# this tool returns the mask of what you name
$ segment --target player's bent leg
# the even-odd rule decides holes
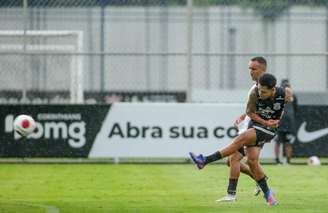
[[[198,155],[197,155],[191,152],[189,154],[193,162],[197,165],[198,169],[202,169],[203,168],[208,164],[215,161],[219,160],[230,155],[239,150],[239,149],[245,145],[252,145],[256,140],[256,132],[254,128],[251,128],[239,135],[234,139],[232,143],[223,149],[212,154],[208,156],[203,156],[202,154]]]
[[[253,173],[258,185],[259,185],[262,190],[265,199],[268,205],[272,206],[277,204],[278,203],[274,196],[274,194],[273,192],[269,187],[267,183],[266,177],[259,162],[259,159],[260,147],[252,147],[252,149],[250,151],[251,154],[253,150],[253,156],[252,154],[248,155],[249,157],[248,161],[250,168]]]
[[[234,153],[239,150],[242,146],[247,145],[252,145],[256,140],[256,132],[254,128],[251,128],[239,135],[233,140],[231,144],[219,151],[221,156],[221,158],[228,156]]]
[[[262,148],[257,146],[253,146],[251,147],[247,147],[247,163],[249,166],[251,173],[252,173],[255,180],[258,180],[264,177],[265,176],[262,168],[260,164],[259,159],[261,149]]]
[[[262,168],[258,161],[260,153],[261,148],[256,146],[251,146],[253,147],[247,147],[247,152],[248,162],[247,160],[248,165],[255,167],[257,167],[257,170],[260,172],[257,174],[257,178],[259,179],[262,177],[262,173],[264,175],[267,180],[267,177],[265,176]],[[255,176],[249,167],[251,173],[253,178],[256,183],[256,186],[254,190],[254,196],[258,196],[261,192],[262,191],[260,187],[257,183],[257,180]]]
[[[226,164],[229,168],[230,166],[230,155],[226,160]]]
[[[240,175],[240,162],[243,157],[241,153],[237,152],[235,152],[235,153],[229,156],[230,172],[230,179],[238,179]]]
[[[254,177],[249,167],[246,163],[242,162],[240,162],[240,171],[245,174],[249,176],[253,179],[254,179]]]
[[[254,176],[250,169],[248,165],[242,162],[240,162],[240,164],[241,172],[247,175],[251,178],[256,182],[256,180],[255,181]],[[254,190],[254,196],[258,196],[261,192],[261,189],[257,183],[256,184],[256,186]]]
[[[242,156],[244,155],[240,156],[239,165],[240,163],[240,172],[247,175],[253,179],[254,179],[253,174],[251,172],[249,167],[246,163],[242,162],[241,161],[244,156]],[[232,156],[236,154],[235,153],[233,154],[227,158],[226,163],[227,166],[230,167],[230,163],[231,159]],[[239,157],[239,154],[238,155]]]
[[[236,152],[234,154],[230,155],[228,159],[230,167],[230,171],[229,182],[227,189],[227,195],[222,198],[217,200],[217,202],[232,202],[236,201],[236,192],[238,181],[238,180],[240,173],[240,161],[243,157],[242,153]]]

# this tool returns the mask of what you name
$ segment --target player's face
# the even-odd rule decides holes
[[[258,86],[259,95],[261,99],[267,99],[273,97],[275,93],[275,87],[270,89],[268,87],[264,86],[263,87],[260,83]]]
[[[264,73],[266,68],[264,64],[260,64],[259,62],[255,61],[250,61],[248,65],[250,73],[252,80],[257,82],[260,76]]]

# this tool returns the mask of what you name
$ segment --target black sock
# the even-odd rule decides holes
[[[258,185],[259,185],[263,192],[263,193],[267,193],[269,190],[269,188],[267,184],[266,177],[266,176],[261,179],[257,181]]]
[[[268,176],[264,175],[265,180],[267,181],[269,178]],[[258,186],[258,181],[256,181],[256,180],[253,176],[252,178],[254,179]]]
[[[290,158],[287,158],[287,163],[290,164]]]
[[[280,163],[280,159],[278,158],[275,159],[276,163]]]
[[[207,164],[218,160],[222,158],[221,153],[218,151],[216,152],[211,155],[205,157],[205,164]]]
[[[238,181],[238,179],[231,179],[230,177],[229,181],[228,190],[227,188],[227,193],[231,195],[235,195],[236,194],[236,190]]]

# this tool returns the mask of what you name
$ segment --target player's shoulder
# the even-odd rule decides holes
[[[291,95],[293,94],[293,92],[291,88],[287,87],[285,88],[283,89],[285,89],[285,93]]]
[[[256,84],[252,85],[252,86],[249,91],[248,94],[249,97],[251,94],[255,94],[255,91],[257,87],[257,84]]]
[[[292,102],[294,100],[293,97],[293,91],[289,88],[288,87],[284,88],[286,102]]]

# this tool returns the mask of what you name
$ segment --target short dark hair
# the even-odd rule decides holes
[[[270,89],[271,89],[276,86],[277,80],[275,76],[271,74],[267,73],[264,73],[264,74],[260,76],[259,80],[259,84],[261,84],[261,86],[265,86]]]
[[[280,86],[285,88],[286,87],[290,87],[290,83],[288,79],[282,79],[281,82]]]
[[[256,56],[258,57],[254,57],[250,60],[253,61],[257,61],[257,62],[266,66],[267,64],[267,62],[265,58],[261,56]]]

